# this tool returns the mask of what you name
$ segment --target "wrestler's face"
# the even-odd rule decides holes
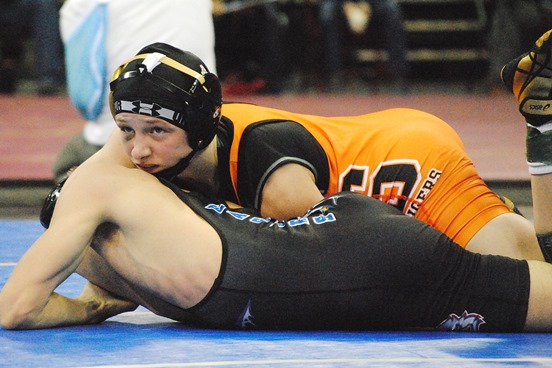
[[[120,113],[115,116],[116,123],[120,131],[120,135],[125,153],[137,167],[149,173],[156,173],[176,165],[181,159],[189,154],[192,150],[187,142],[187,135],[185,131],[161,119],[143,115],[128,113]]]

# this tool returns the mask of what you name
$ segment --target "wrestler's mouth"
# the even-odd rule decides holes
[[[146,172],[151,173],[155,173],[157,170],[159,166],[157,165],[147,165],[135,164],[137,168],[138,168]]]

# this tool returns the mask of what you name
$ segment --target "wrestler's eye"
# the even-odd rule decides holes
[[[133,133],[133,129],[127,126],[120,126],[120,130],[124,133],[127,134],[131,134]]]
[[[167,133],[167,130],[163,128],[159,127],[153,127],[151,130],[152,133],[157,135],[161,135]]]

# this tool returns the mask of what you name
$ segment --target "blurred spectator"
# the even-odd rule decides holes
[[[277,1],[269,0],[215,0],[215,21],[217,65],[225,94],[270,93],[279,93],[283,90],[286,77],[284,38],[288,23],[287,15],[281,10]]]
[[[146,45],[156,42],[164,42],[179,48],[190,51],[197,55],[204,61],[211,72],[216,73],[215,47],[213,19],[213,0],[66,0],[61,9],[60,26],[67,55],[78,58],[80,53],[89,54],[90,58],[97,58],[95,68],[105,71],[99,78],[99,93],[103,92],[100,108],[97,113],[80,110],[87,121],[82,132],[71,139],[59,153],[53,168],[55,180],[59,181],[69,169],[80,164],[103,146],[116,126],[108,104],[109,82],[113,73],[120,64],[124,62],[127,55],[133,55]],[[85,36],[80,43],[75,41],[74,36],[83,26],[85,18],[96,16],[90,21],[94,27],[94,22],[101,23],[101,12],[94,12],[98,6],[103,6],[107,17],[103,48],[87,41]],[[76,69],[78,73],[84,65],[73,65],[74,61],[67,59],[68,86],[73,103],[77,105],[76,97],[71,96],[71,91],[83,90],[76,83],[94,86],[93,73],[85,73],[86,80],[72,81],[68,76]],[[97,26],[91,36],[98,36],[98,40],[103,39],[96,33],[101,32],[102,26]],[[84,29],[83,35],[87,36],[90,32]],[[104,58],[99,57],[103,52]]]
[[[322,28],[322,35],[323,47],[322,54],[324,65],[324,72],[328,77],[328,90],[339,90],[344,87],[343,72],[343,53],[345,40],[344,29],[351,33],[362,34],[380,27],[383,34],[385,47],[388,53],[389,75],[395,87],[400,91],[404,91],[406,87],[405,80],[409,69],[406,57],[407,47],[406,33],[403,24],[402,12],[396,0],[320,0],[319,17]],[[347,28],[343,28],[345,23]]]
[[[47,95],[62,92],[64,83],[62,46],[59,31],[58,11],[59,7],[57,0],[1,0],[0,5],[0,93],[15,93],[20,78],[24,76],[22,65],[24,65],[26,50],[32,51],[33,72],[37,85],[37,92],[41,95]],[[28,40],[32,43],[32,48],[27,48],[24,42]]]

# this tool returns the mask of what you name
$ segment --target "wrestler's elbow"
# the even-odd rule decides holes
[[[4,292],[0,294],[0,326],[7,330],[24,329],[33,329],[44,328],[43,324],[45,303],[37,302],[35,298],[32,298],[30,294],[23,292]]]
[[[2,308],[0,311],[0,326],[5,329],[10,330],[17,329],[20,324],[20,320],[9,311]]]
[[[8,318],[4,318],[2,315],[0,318],[0,326],[5,329],[8,330],[16,330],[31,329],[32,327],[28,324],[26,320],[27,319],[10,316]]]
[[[18,302],[10,303],[6,301],[0,297],[0,326],[7,330],[23,329],[27,329],[32,328],[34,319],[33,316],[34,314],[26,308],[22,308],[18,307]]]

